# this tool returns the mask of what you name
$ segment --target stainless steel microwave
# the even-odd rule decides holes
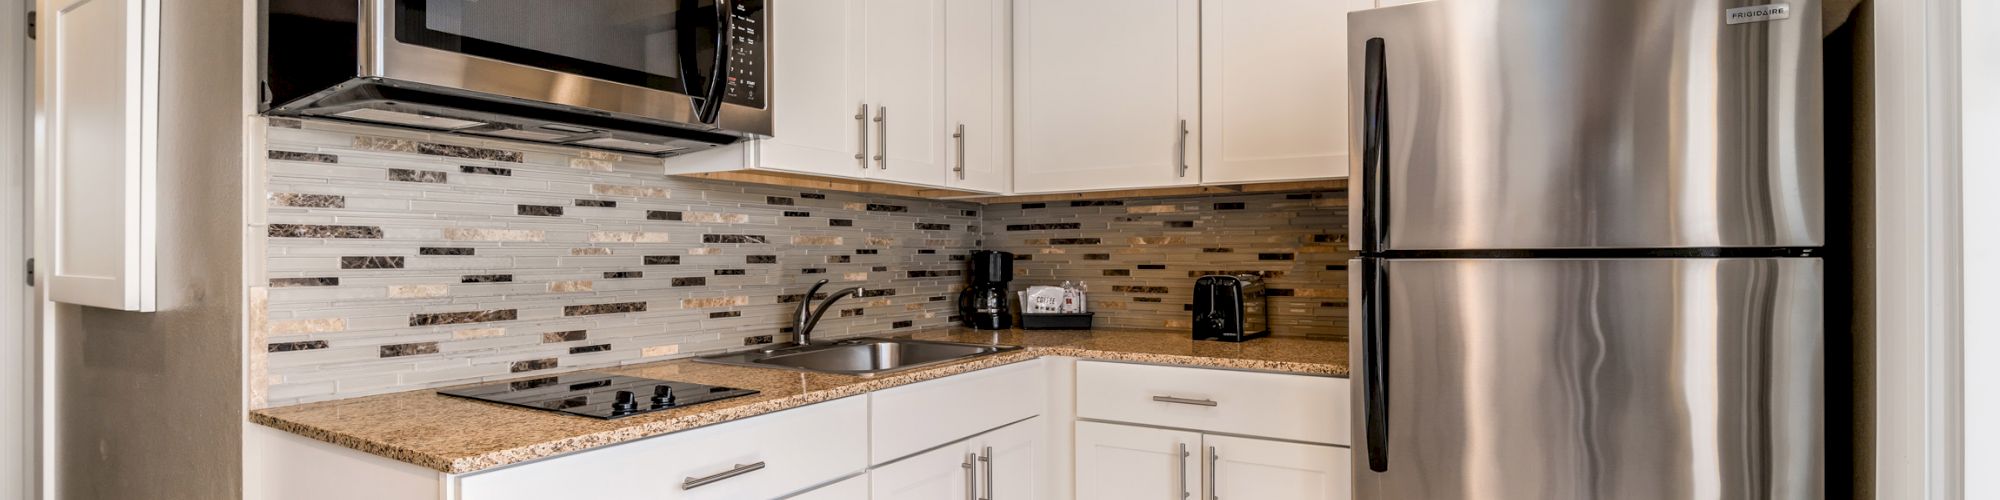
[[[325,118],[667,156],[705,149],[772,133],[768,10],[763,0],[265,0],[260,31],[262,110],[269,115]]]

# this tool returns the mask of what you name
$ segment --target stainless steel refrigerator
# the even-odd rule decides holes
[[[1439,0],[1350,14],[1348,23],[1352,122],[1351,241],[1361,257],[1350,263],[1356,500],[1816,499],[1824,497],[1822,251],[1824,240],[1819,5],[1811,0],[1778,4],[1717,0]]]

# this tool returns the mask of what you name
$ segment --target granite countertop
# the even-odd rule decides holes
[[[615,374],[753,389],[759,394],[614,420],[601,420],[438,395],[429,389],[256,410],[248,416],[254,423],[447,473],[464,474],[763,414],[1049,355],[1199,367],[1255,370],[1345,377],[1348,372],[1348,344],[1342,341],[1277,337],[1234,343],[1191,340],[1186,332],[1107,329],[1080,331],[982,331],[954,328],[892,335],[901,338],[1025,346],[1021,349],[918,369],[866,377],[700,363],[685,359],[594,370]]]

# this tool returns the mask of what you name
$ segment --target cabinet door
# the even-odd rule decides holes
[[[867,470],[867,438],[864,431],[869,412],[865,397],[852,397],[560,456],[544,460],[455,477],[459,500],[545,500],[557,498],[643,498],[651,500],[722,500],[775,498]]]
[[[1204,435],[1204,470],[1210,494],[1207,498],[1246,499],[1346,500],[1351,496],[1350,456],[1348,448],[1212,435]]]
[[[159,4],[152,0],[78,0],[44,3],[56,7],[42,12],[49,23],[45,75],[50,218],[54,226],[54,259],[50,290],[53,301],[114,309],[149,312],[156,310],[154,233],[156,217],[155,206]]]
[[[912,500],[973,499],[977,472],[977,455],[966,441],[960,441],[874,468],[869,474],[871,498],[875,500]]]
[[[964,190],[997,193],[1006,192],[1010,172],[1009,168],[1011,126],[1009,102],[1011,34],[1008,21],[1010,10],[1004,0],[955,0],[946,3],[945,61],[946,128],[950,139],[946,186]]]
[[[943,30],[945,3],[933,0],[862,0],[865,47],[865,100],[874,106],[868,129],[871,166],[867,177],[888,181],[929,186],[942,186],[945,182],[944,150],[948,134],[944,125],[944,43]]]
[[[1374,0],[1234,0],[1204,3],[1202,7],[1203,183],[1220,184],[1319,179],[1346,177],[1348,167],[1346,30],[1347,12],[1372,8]]]
[[[1018,0],[1015,4],[1015,121],[1014,191],[1020,193],[1080,191],[1191,185],[1200,179],[1199,50],[1199,0],[1101,0],[1082,2],[1063,0]]]
[[[772,137],[744,147],[757,147],[754,163],[756,167],[859,178],[865,174],[859,155],[863,121],[855,119],[863,102],[863,34],[858,27],[861,0],[770,1],[772,29],[771,51],[774,118]]]
[[[1187,498],[1198,490],[1200,470],[1195,455],[1202,443],[1199,433],[1154,428],[1081,421],[1076,423],[1075,446],[1075,479],[1077,498],[1094,500],[1155,499]],[[1276,497],[1238,497],[1243,499]]]
[[[1047,486],[1044,440],[1045,428],[1041,417],[1035,417],[1000,428],[972,439],[973,448],[980,456],[978,467],[978,498],[988,500],[1037,500],[1045,497]]]
[[[869,491],[868,476],[864,474],[826,485],[786,498],[788,500],[869,500]]]

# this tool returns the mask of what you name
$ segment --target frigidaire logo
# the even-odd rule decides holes
[[[1789,4],[1766,4],[1768,5],[1751,6],[1728,9],[1725,13],[1726,24],[1730,25],[1757,22],[1762,22],[1789,18]]]

